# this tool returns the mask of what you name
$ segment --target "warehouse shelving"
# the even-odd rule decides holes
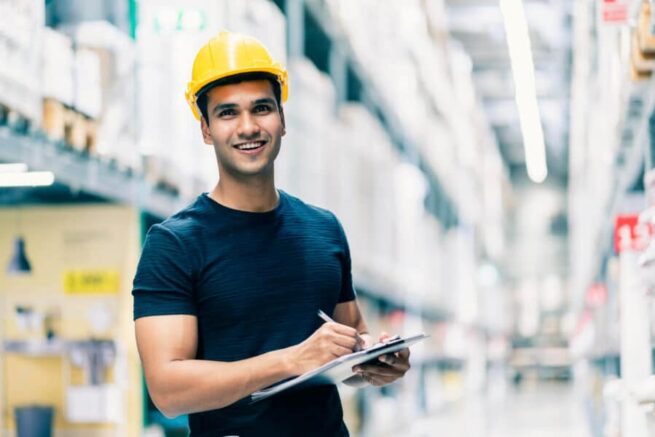
[[[288,18],[288,43],[290,56],[305,55],[315,63],[318,68],[329,74],[334,82],[340,101],[354,101],[363,103],[380,121],[387,131],[394,145],[403,156],[422,171],[429,184],[425,205],[428,212],[438,219],[444,228],[449,228],[458,224],[458,215],[453,203],[446,193],[437,175],[424,158],[416,145],[411,142],[403,132],[403,128],[396,114],[387,106],[383,104],[379,93],[369,75],[356,57],[347,37],[330,16],[330,12],[322,0],[273,0]]]
[[[421,155],[417,147],[403,131],[403,127],[394,109],[383,104],[383,100],[365,68],[360,64],[348,39],[323,2],[314,0],[274,0],[276,4],[286,13],[289,24],[288,28],[289,56],[307,56],[321,69],[330,75],[335,84],[340,104],[352,101],[363,103],[381,122],[398,151],[424,174],[430,186],[424,202],[426,210],[440,222],[445,230],[458,224],[458,217],[453,203],[446,193],[435,172]],[[60,143],[47,140],[43,135],[22,134],[6,127],[0,127],[0,162],[25,162],[31,169],[52,171],[58,183],[68,186],[71,190],[92,194],[101,198],[128,204],[157,217],[166,217],[182,208],[192,200],[157,187],[139,172],[121,169],[108,160],[83,154],[66,147]],[[410,313],[419,314],[432,321],[452,321],[453,315],[434,305],[416,304],[404,301],[402,290],[386,290],[360,282],[357,286],[366,296],[406,310]]]
[[[306,56],[331,77],[334,82],[340,104],[352,101],[363,103],[381,122],[398,151],[421,171],[430,185],[425,198],[425,209],[447,229],[457,225],[458,217],[455,206],[444,189],[435,171],[405,133],[402,124],[392,108],[383,104],[383,100],[365,68],[360,64],[348,39],[323,2],[312,0],[274,0],[288,18],[289,56]],[[33,169],[54,171],[57,182],[80,191],[90,193],[109,200],[127,203],[158,217],[165,217],[180,209],[193,199],[181,198],[173,193],[157,188],[140,173],[123,171],[108,161],[86,156],[38,136],[17,134],[9,129],[1,129],[0,134],[0,161],[17,161],[24,162]],[[377,287],[364,287],[372,290],[369,294],[415,313],[419,312],[434,320],[450,320],[453,316],[439,308],[412,308],[407,302],[395,301],[394,296],[405,295],[399,290],[379,291]]]
[[[595,259],[593,264],[596,274],[602,273],[605,264],[614,251],[612,235],[614,226],[614,218],[619,214],[626,195],[635,184],[640,183],[638,179],[643,173],[646,155],[651,146],[650,141],[649,121],[655,110],[655,78],[645,83],[630,84],[626,99],[624,113],[617,130],[620,134],[620,145],[615,160],[616,175],[611,192],[608,197],[607,204],[607,212],[598,230],[598,248],[594,253]],[[582,305],[583,295],[578,295],[577,307]]]
[[[109,161],[83,155],[58,143],[50,141],[39,135],[23,135],[3,126],[0,130],[0,162],[21,162],[27,164],[30,169],[53,171],[55,180],[72,188],[105,198],[129,204],[155,215],[165,217],[182,208],[187,202],[179,196],[156,187],[141,175],[120,169]]]
[[[317,44],[300,44],[303,50],[308,50],[307,56],[331,74],[339,94],[344,100],[361,101],[378,117],[387,130],[394,144],[403,155],[423,172],[429,183],[429,191],[426,197],[426,209],[440,221],[445,229],[457,224],[457,212],[434,171],[425,161],[416,147],[405,135],[396,114],[381,103],[380,95],[353,53],[346,37],[330,19],[326,6],[321,1],[299,0],[275,0],[282,10],[294,8],[301,13],[288,14],[290,46],[299,39],[305,39],[305,25],[298,25],[297,20],[307,21],[308,16],[312,22],[307,24],[312,35],[319,35],[329,43],[327,47]],[[114,200],[128,203],[158,216],[167,216],[184,206],[186,200],[154,187],[140,175],[130,174],[113,167],[110,163],[84,157],[34,136],[22,136],[4,128],[0,133],[0,161],[23,161],[33,168],[53,171],[58,181],[71,187]],[[324,62],[316,61],[324,57]],[[336,73],[342,71],[342,76]]]
[[[597,250],[593,252],[594,260],[592,265],[597,278],[604,278],[607,274],[607,264],[614,253],[614,219],[621,213],[627,196],[638,186],[640,191],[644,169],[652,158],[652,122],[655,109],[655,77],[643,82],[625,84],[625,96],[621,118],[617,127],[618,145],[614,159],[614,167],[616,174],[613,178],[612,188],[606,199],[606,213],[602,218],[597,229]],[[607,338],[601,336],[586,356],[604,375],[620,376],[621,351],[618,343],[607,343]],[[579,310],[584,306],[584,294],[580,294],[575,304]],[[655,358],[655,343],[651,343],[651,350]]]

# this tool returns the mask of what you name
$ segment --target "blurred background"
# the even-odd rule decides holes
[[[221,28],[256,35],[290,71],[290,99],[285,107],[288,131],[276,169],[278,187],[306,201],[330,209],[341,219],[351,243],[354,282],[372,332],[428,333],[431,337],[412,351],[412,369],[403,380],[385,388],[341,389],[346,421],[353,436],[585,436],[638,437],[655,435],[653,360],[655,245],[652,241],[655,212],[654,136],[655,132],[655,20],[649,0],[0,0],[0,436],[33,436],[52,427],[56,436],[186,436],[188,418],[167,419],[157,411],[147,394],[133,337],[131,284],[146,230],[214,186],[218,176],[212,149],[202,143],[200,131],[183,98],[194,55]]]

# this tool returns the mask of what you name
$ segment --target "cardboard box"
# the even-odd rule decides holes
[[[2,14],[0,29],[0,91],[0,104],[8,107],[37,124],[41,121],[42,110],[40,65],[41,61],[41,32],[43,28],[45,15],[44,2],[29,0],[15,0],[11,1],[3,0],[0,4],[0,10]]]
[[[76,110],[92,118],[100,118],[102,107],[101,63],[97,52],[82,48],[77,50],[75,54],[74,73],[74,98],[73,105]]]
[[[43,50],[41,76],[43,87],[42,94],[45,99],[53,99],[69,106],[73,106],[74,85],[73,78],[75,57],[72,45],[72,40],[66,35],[51,28],[43,28]]]

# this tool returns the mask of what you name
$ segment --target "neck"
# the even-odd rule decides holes
[[[266,180],[242,181],[236,181],[229,178],[220,178],[218,183],[209,196],[220,204],[232,209],[250,212],[264,212],[273,210],[277,205],[279,200],[279,196],[272,178]]]

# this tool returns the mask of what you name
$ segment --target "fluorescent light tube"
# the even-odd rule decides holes
[[[522,0],[500,0],[500,6],[504,21],[515,87],[515,99],[519,116],[525,153],[527,172],[531,180],[537,183],[543,182],[548,175],[547,167],[545,145],[537,99],[535,81],[534,67],[527,22]]]
[[[39,186],[48,186],[53,184],[55,178],[53,173],[49,171],[36,171],[34,172],[6,173],[0,173],[0,187],[16,187]]]

